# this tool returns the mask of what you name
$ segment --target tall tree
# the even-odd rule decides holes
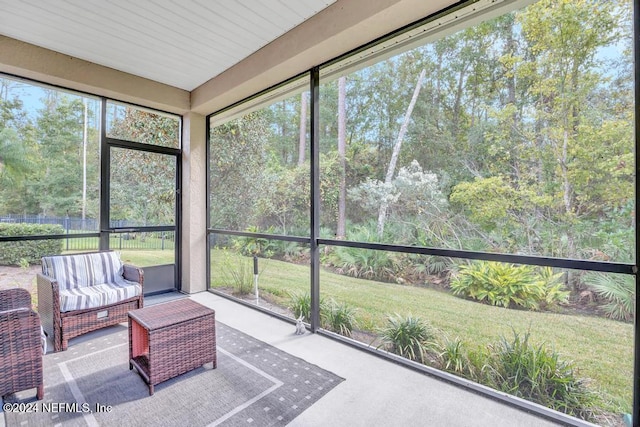
[[[67,97],[56,91],[51,90],[47,94],[45,108],[41,111],[37,121],[37,128],[38,141],[43,157],[47,160],[44,166],[43,176],[39,184],[40,192],[43,196],[41,200],[41,213],[61,216],[70,215],[79,215],[81,210],[82,170],[82,164],[81,155],[82,151],[83,105],[80,99]]]
[[[535,79],[530,91],[538,98],[537,115],[536,119],[542,123],[542,136],[557,161],[557,169],[561,187],[564,213],[568,215],[576,214],[576,182],[572,178],[573,162],[575,158],[575,149],[580,146],[583,136],[580,131],[585,119],[585,108],[588,104],[590,95],[600,79],[593,71],[597,66],[597,52],[600,47],[608,45],[615,36],[615,23],[611,16],[611,6],[603,2],[556,0],[544,0],[528,8],[521,18],[523,32],[536,59],[534,71]]]
[[[389,186],[393,179],[398,158],[404,137],[410,121],[412,112],[417,100],[426,72],[423,68],[418,79],[410,102],[408,107],[395,144],[393,150],[385,178],[385,185]],[[381,202],[378,214],[377,233],[380,238],[383,236],[387,212],[389,202],[385,197]]]
[[[10,128],[0,129],[0,177],[7,179],[9,181],[13,181],[18,179],[22,176],[29,170],[30,166],[25,148],[21,142],[16,131]]]

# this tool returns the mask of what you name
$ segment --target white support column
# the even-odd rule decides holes
[[[193,113],[187,113],[183,118],[182,188],[182,265],[182,292],[194,293],[206,290],[206,239],[207,235],[206,224],[206,135],[205,116]]]

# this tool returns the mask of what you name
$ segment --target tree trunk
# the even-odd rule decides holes
[[[572,210],[571,195],[572,190],[571,185],[569,181],[567,164],[568,158],[568,148],[569,138],[567,129],[565,129],[563,133],[563,138],[562,157],[560,163],[563,182],[563,200],[565,208],[565,213],[570,214]]]
[[[461,69],[458,75],[457,85],[454,98],[452,118],[452,131],[454,140],[458,139],[460,132],[460,122],[462,106],[462,100],[464,92],[464,83],[467,71],[471,65],[470,61],[465,60]]]
[[[338,205],[338,213],[336,239],[345,239],[346,207],[346,160],[345,156],[346,152],[346,109],[345,105],[346,93],[346,77],[339,77],[338,84],[338,151],[340,167],[340,179]]]
[[[440,109],[441,91],[442,71],[441,73],[442,68],[443,58],[441,53],[438,53],[437,57],[436,70],[435,74],[436,76],[436,80],[435,95],[433,99],[433,110],[435,113],[435,128],[438,132],[441,130],[440,123],[440,119],[441,113]]]
[[[424,68],[419,77],[414,90],[412,98],[406,112],[403,123],[400,129],[392,154],[385,178],[385,184],[390,184],[393,179],[403,139],[407,130],[411,115],[421,88],[423,80],[426,74],[426,70]],[[385,224],[388,206],[388,202],[385,198],[381,203],[379,210],[378,218],[377,231],[378,237],[382,238]]]
[[[307,99],[306,94],[304,91],[301,95],[300,120],[299,137],[299,148],[298,165],[300,166],[304,164],[306,159],[306,130],[307,108]]]
[[[82,209],[83,231],[85,225],[84,221],[86,218],[87,196],[87,155],[88,133],[88,106],[86,97],[83,101],[84,112],[83,117],[83,176],[82,199]]]

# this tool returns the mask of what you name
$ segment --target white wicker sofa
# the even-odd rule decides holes
[[[123,264],[118,253],[111,251],[79,254],[42,257],[42,273],[37,274],[38,296],[38,310],[45,333],[53,339],[54,351],[66,350],[69,340],[80,335],[103,327],[126,322],[128,311],[143,307],[143,270],[137,267]]]

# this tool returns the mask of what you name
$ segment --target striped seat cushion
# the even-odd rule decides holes
[[[141,295],[142,288],[139,284],[122,279],[118,279],[116,282],[101,284],[90,286],[60,290],[60,311],[63,312],[94,308],[116,303],[131,298]]]
[[[115,283],[118,278],[122,278],[124,268],[117,252],[101,252],[96,253],[69,255],[42,257],[42,270],[44,275],[55,279],[58,283],[61,290],[66,289],[71,289],[107,283]]]

